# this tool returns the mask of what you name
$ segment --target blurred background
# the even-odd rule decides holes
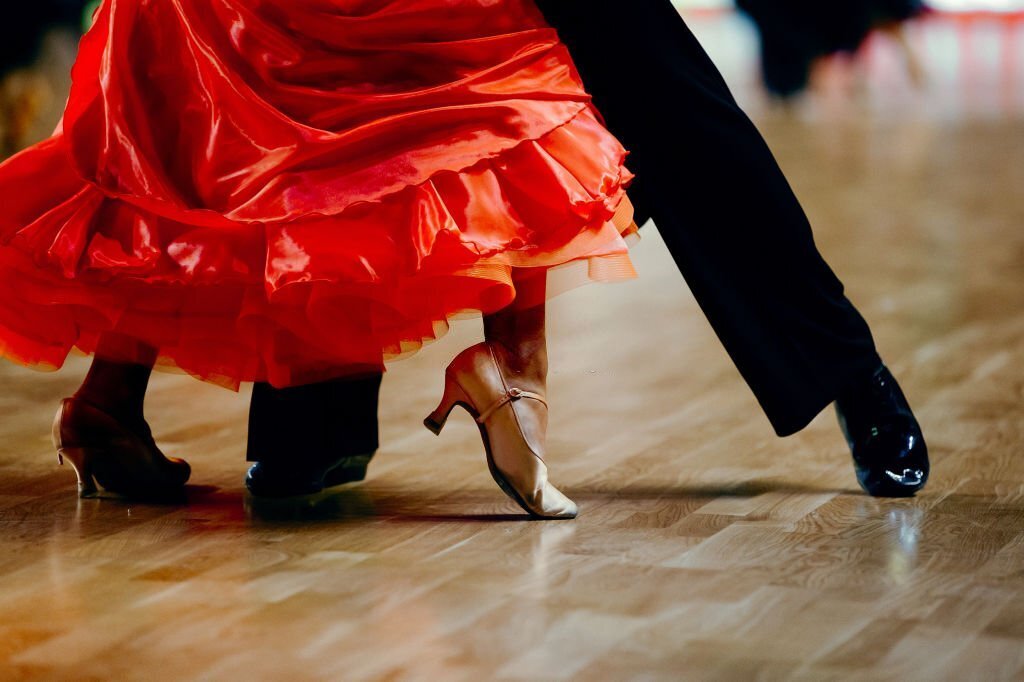
[[[781,99],[803,114],[824,108],[829,115],[870,112],[903,119],[1014,116],[1024,111],[1024,4],[1021,0],[933,0],[925,7],[913,0],[865,0],[823,3],[782,0],[676,0],[679,7],[744,104],[756,116],[766,105]],[[779,94],[764,80],[765,52],[776,60],[775,71],[797,71]],[[800,58],[806,59],[809,73],[806,88],[799,88]],[[747,12],[737,12],[737,3]]]
[[[98,2],[94,0],[36,0],[32,2],[7,3],[4,8],[4,16],[0,26],[0,157],[4,157],[49,135],[59,119],[70,84],[70,68],[73,63],[79,38],[86,27]]]

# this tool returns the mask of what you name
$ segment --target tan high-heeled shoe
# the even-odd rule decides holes
[[[190,465],[182,460],[164,456],[149,433],[139,434],[125,426],[114,417],[95,406],[80,399],[69,398],[62,401],[54,421],[52,434],[60,465],[67,459],[76,471],[80,497],[89,497],[98,494],[97,483],[107,491],[133,498],[163,498],[180,494],[191,473]]]
[[[452,361],[446,371],[444,395],[437,409],[424,420],[425,427],[439,435],[455,405],[463,406],[478,423],[492,477],[503,491],[532,516],[543,519],[568,519],[577,517],[578,506],[549,482],[543,455],[545,448],[547,420],[547,404],[544,396],[507,385],[493,350],[487,343],[481,343],[465,350]]]

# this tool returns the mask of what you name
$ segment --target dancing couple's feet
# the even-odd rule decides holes
[[[544,459],[547,422],[547,405],[545,397],[545,363],[515,357],[498,344],[481,343],[464,351],[452,361],[445,374],[445,389],[440,405],[423,423],[436,434],[440,433],[453,409],[461,405],[479,424],[488,466],[493,478],[504,492],[534,518],[563,519],[576,517],[578,507],[549,482]],[[253,494],[260,497],[288,497],[318,493],[326,488],[364,479],[372,453],[343,457],[323,465],[278,465],[259,461],[251,467],[246,478],[246,485]]]
[[[496,481],[522,507],[536,516],[545,517],[554,508],[557,517],[574,515],[577,509],[554,488],[548,493],[547,473],[542,458],[546,411],[537,396],[527,395],[507,381],[508,371],[503,372],[495,354],[485,343],[469,349],[453,361],[446,374],[446,392],[439,409],[424,422],[432,431],[439,432],[452,408],[461,404],[480,422],[485,448],[491,447],[488,462]],[[849,445],[858,482],[868,494],[878,497],[909,497],[921,490],[927,482],[930,470],[928,451],[919,424],[891,372],[883,366],[871,376],[847,390],[835,403],[840,427]],[[251,471],[261,473],[261,488],[249,487],[257,495],[278,496],[316,492],[328,486],[364,479],[364,457],[339,459],[333,469],[315,468],[300,475],[306,486],[294,486],[294,474],[288,472],[272,475],[256,464]],[[508,435],[495,457],[494,434]],[[499,413],[488,410],[491,405],[512,407]],[[496,416],[496,424],[487,429],[488,419],[481,418]],[[533,441],[541,444],[536,451],[530,446]],[[539,440],[531,441],[531,434],[540,434]],[[509,485],[510,478],[516,478],[519,484]],[[515,429],[510,425],[513,417],[517,420]]]
[[[544,373],[514,360],[498,345],[480,343],[457,356],[446,371],[444,396],[438,408],[424,421],[427,427],[439,434],[454,407],[463,406],[479,424],[489,471],[503,491],[532,516],[539,518],[574,518],[578,507],[549,482],[544,460],[547,422]],[[93,496],[100,486],[109,491],[133,498],[166,498],[180,494],[191,473],[187,462],[162,455],[143,419],[120,418],[89,401],[77,397],[64,400],[54,422],[53,439],[61,461],[69,461],[78,473],[80,495]],[[882,367],[873,376],[844,393],[835,404],[839,422],[852,454],[857,479],[866,492],[877,497],[910,497],[924,487],[929,475],[929,458],[921,430],[904,396],[888,369]],[[331,487],[363,480],[373,452],[351,454],[321,463],[292,462],[281,466],[258,461],[248,472],[245,483],[253,495],[264,497],[288,497],[316,493]]]

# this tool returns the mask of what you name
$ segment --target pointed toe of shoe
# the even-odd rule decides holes
[[[579,512],[578,505],[559,490],[552,485],[548,483],[530,506],[529,512],[537,518],[554,520],[561,519],[573,519],[577,517]]]
[[[902,432],[888,434],[875,440],[864,443],[854,450],[854,464],[859,484],[869,494],[876,497],[911,497],[921,490],[927,482],[931,470],[926,448],[921,440],[917,438],[915,433]]]

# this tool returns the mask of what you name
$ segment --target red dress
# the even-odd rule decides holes
[[[100,335],[111,331],[159,349],[160,362],[224,385],[263,379],[282,387],[330,378],[410,352],[444,331],[455,314],[497,311],[515,299],[512,268],[554,273],[557,265],[602,281],[633,276],[622,235],[632,224],[623,188],[629,179],[623,147],[602,127],[565,48],[530,0],[105,0],[81,46],[65,116],[55,136],[0,165],[0,353],[25,364],[59,368],[72,349],[93,353]]]

